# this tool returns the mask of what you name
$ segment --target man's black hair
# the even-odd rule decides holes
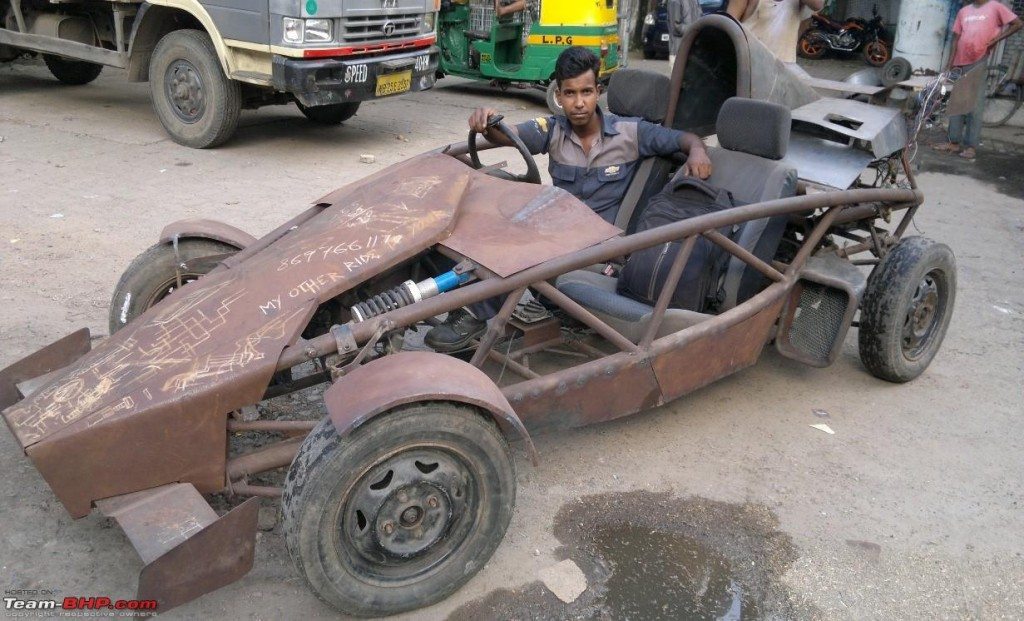
[[[597,56],[587,48],[578,46],[570,46],[560,53],[555,66],[555,80],[560,88],[562,81],[575,78],[591,70],[594,74],[596,84],[599,80],[600,62]]]

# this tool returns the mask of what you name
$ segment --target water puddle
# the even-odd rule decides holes
[[[696,540],[676,534],[649,530],[632,526],[613,526],[598,532],[593,541],[593,552],[611,567],[612,574],[607,581],[603,604],[609,614],[616,619],[699,619],[735,621],[760,618],[758,605],[735,576],[728,561]]]
[[[555,518],[554,533],[563,545],[555,551],[556,560],[571,559],[587,576],[587,589],[574,601],[564,604],[540,580],[516,589],[500,589],[462,606],[449,617],[453,620],[488,618],[656,620],[715,620],[734,621],[768,618],[805,618],[814,614],[796,605],[779,579],[797,557],[789,537],[778,530],[778,521],[766,507],[721,503],[699,498],[679,499],[672,495],[640,492],[588,496],[562,506]]]

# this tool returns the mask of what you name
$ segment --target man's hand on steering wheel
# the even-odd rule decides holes
[[[479,108],[470,116],[469,123],[470,130],[468,140],[469,155],[474,168],[479,169],[484,168],[478,157],[476,145],[476,138],[478,134],[483,134],[490,143],[505,146],[514,146],[520,153],[527,164],[527,172],[522,175],[517,175],[503,171],[495,171],[490,174],[511,180],[540,184],[541,179],[538,167],[533,156],[514,130],[502,122],[503,117],[494,108]],[[494,174],[499,172],[503,174]]]

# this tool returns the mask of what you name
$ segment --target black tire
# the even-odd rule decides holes
[[[110,307],[108,321],[110,334],[114,333],[168,295],[177,287],[176,257],[172,243],[158,243],[136,257],[122,275],[115,287]],[[238,248],[223,242],[199,238],[184,238],[178,242],[178,254],[183,262],[187,262],[198,258],[238,252]],[[197,279],[209,271],[212,265],[207,265],[181,272],[183,284]]]
[[[642,54],[644,59],[649,60],[653,59],[658,55],[655,51],[647,48],[643,48]]]
[[[816,60],[824,57],[829,49],[816,31],[812,30],[803,34],[798,41],[797,47],[797,51],[800,56],[804,58]]]
[[[309,121],[323,125],[338,125],[355,115],[359,107],[361,102],[351,102],[321,106],[307,107],[299,102],[296,102],[297,107]]]
[[[48,69],[55,78],[66,85],[85,85],[95,80],[102,73],[103,65],[67,59],[57,56],[44,54],[43,59]]]
[[[196,30],[178,30],[165,35],[158,43],[150,60],[149,75],[150,91],[154,109],[161,123],[176,143],[195,148],[211,148],[224,143],[236,130],[240,115],[242,102],[240,85],[225,75],[210,37],[204,32]]]
[[[554,115],[565,115],[564,110],[559,102],[557,98],[557,83],[553,78],[546,89],[546,104],[550,112]]]
[[[911,63],[906,59],[902,57],[894,57],[887,62],[880,70],[880,78],[884,87],[892,87],[910,78],[912,74],[913,70]]]
[[[908,237],[897,244],[870,275],[861,307],[859,335],[859,353],[864,366],[875,376],[888,381],[902,383],[918,377],[928,366],[941,346],[951,318],[956,294],[956,264],[954,254],[948,246],[920,237]]]
[[[997,127],[1003,125],[1010,120],[1021,107],[1024,102],[1024,85],[1016,84],[1002,87],[1008,90],[1013,89],[1007,94],[999,92],[987,95],[983,117],[983,126],[988,127]]]
[[[437,603],[458,589],[485,565],[502,539],[511,517],[515,498],[515,470],[507,442],[493,422],[466,405],[432,401],[405,406],[368,421],[341,439],[328,417],[304,440],[287,474],[282,501],[286,545],[298,571],[318,598],[346,614],[381,617]]]

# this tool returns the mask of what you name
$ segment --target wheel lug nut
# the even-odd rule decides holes
[[[390,521],[388,521],[383,524],[383,530],[387,535],[391,535],[394,530],[394,524]]]
[[[428,505],[432,508],[436,508],[438,505],[438,501],[436,497],[430,496],[427,501]]]

